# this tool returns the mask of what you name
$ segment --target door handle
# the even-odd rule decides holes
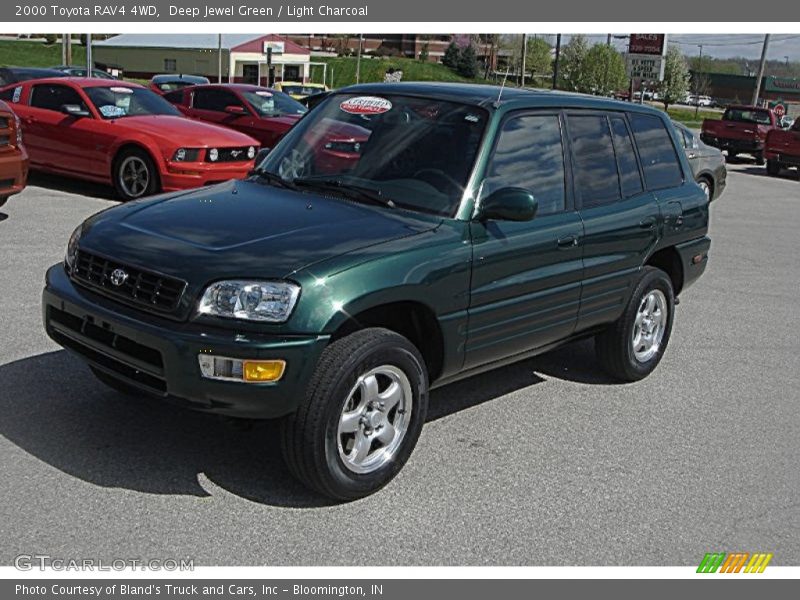
[[[570,235],[563,238],[558,239],[557,244],[560,249],[567,249],[575,247],[579,244],[579,237],[576,235]]]
[[[639,227],[643,229],[651,229],[655,227],[656,221],[655,217],[649,217],[644,219],[639,222]]]

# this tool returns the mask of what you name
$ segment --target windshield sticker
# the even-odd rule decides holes
[[[108,118],[120,117],[125,116],[126,113],[124,109],[114,105],[104,105],[99,107],[99,111],[103,117]]]
[[[12,102],[16,103],[20,103],[19,102],[21,95],[22,90],[22,86],[18,86],[14,88],[13,93]]]
[[[131,88],[121,87],[111,87],[110,89],[112,92],[126,94],[133,94],[133,90]]]
[[[478,123],[479,122],[479,118],[477,115],[473,114],[469,114],[465,116],[464,120],[468,122],[474,123]]]
[[[267,91],[260,90],[255,92],[257,95],[265,97],[272,97],[273,95],[272,93]]]
[[[376,115],[388,112],[392,107],[392,103],[386,99],[372,96],[354,97],[344,101],[340,105],[341,110],[348,113],[358,115]]]

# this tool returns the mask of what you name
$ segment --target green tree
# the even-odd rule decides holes
[[[586,54],[583,64],[584,73],[580,80],[587,88],[579,91],[605,96],[627,87],[628,79],[624,59],[616,49],[604,43],[597,43]]]
[[[664,75],[664,79],[660,87],[660,100],[664,105],[666,111],[670,105],[683,100],[689,90],[689,83],[690,75],[687,61],[679,49],[675,46],[670,46],[667,51],[665,59]]]
[[[479,67],[477,59],[477,55],[474,46],[471,44],[464,48],[460,55],[457,68],[457,72],[462,76],[468,78],[473,78],[477,77],[479,71]]]
[[[588,42],[586,37],[582,35],[575,35],[570,40],[562,49],[559,67],[559,87],[568,91],[586,92],[590,91],[591,84],[587,79],[584,63],[589,50]]]
[[[552,49],[549,43],[542,38],[536,38],[529,40],[526,55],[526,69],[532,73],[534,83],[539,82],[550,77],[553,59],[551,53]]]
[[[455,41],[451,41],[444,54],[442,61],[444,65],[452,69],[457,69],[461,55],[461,51]]]

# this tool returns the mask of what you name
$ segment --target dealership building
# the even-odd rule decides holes
[[[156,74],[171,73],[202,75],[215,82],[220,72],[220,58],[221,53],[221,80],[226,82],[266,84],[268,73],[268,53],[271,48],[271,64],[274,68],[275,80],[309,82],[312,75],[312,64],[309,50],[283,36],[273,35],[240,34],[122,34],[93,44],[93,60],[98,67],[121,69],[125,77],[147,79]],[[316,80],[322,81],[325,66],[321,64],[314,74]]]
[[[696,82],[702,80],[705,94],[717,99],[720,104],[747,104],[751,102],[756,83],[756,77],[752,76],[711,73],[692,73],[693,80],[689,88],[693,90]],[[762,78],[759,97],[761,101],[769,105],[780,103],[786,107],[788,114],[794,117],[800,116],[800,78],[766,76]]]

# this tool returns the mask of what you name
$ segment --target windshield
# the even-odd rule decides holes
[[[322,86],[318,87],[314,86],[290,85],[283,85],[282,90],[288,94],[301,95],[311,95],[319,93],[323,91]]]
[[[88,87],[83,89],[104,119],[113,119],[131,116],[158,115],[180,116],[180,112],[162,97],[147,89],[121,86],[111,87]]]
[[[263,90],[253,90],[243,91],[241,94],[246,101],[260,116],[273,117],[285,115],[301,115],[306,113],[308,109],[285,93],[265,89]]]
[[[396,95],[372,96],[349,94],[336,94],[330,96],[296,125],[260,165],[261,169],[288,182],[305,185],[317,183],[373,194],[391,205],[434,214],[451,216],[457,208],[476,158],[489,113],[478,107],[431,99]]]
[[[765,110],[739,109],[734,109],[732,108],[725,111],[723,118],[723,120],[738,122],[753,123],[766,125],[770,125],[771,123],[769,112]]]

